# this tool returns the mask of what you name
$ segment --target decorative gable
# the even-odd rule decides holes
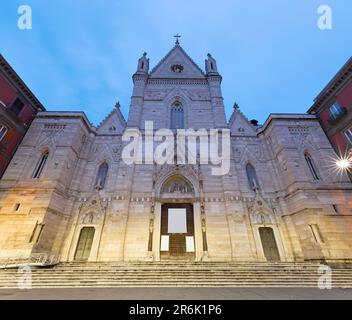
[[[150,75],[151,78],[199,78],[204,79],[205,75],[201,68],[197,65],[179,45],[175,45],[173,49],[157,64],[151,72]]]
[[[100,134],[122,134],[126,126],[126,122],[120,110],[120,106],[118,102],[115,107],[111,113],[101,122],[97,128],[97,132]]]
[[[256,195],[254,200],[252,204],[249,208],[250,216],[253,224],[275,224],[276,222],[275,215],[272,208],[269,203],[265,200],[259,192],[256,192]]]
[[[239,109],[235,109],[235,110],[232,115],[229,122],[229,126],[232,134],[238,135],[239,136],[243,135],[244,136],[258,136],[254,127],[247,118]]]

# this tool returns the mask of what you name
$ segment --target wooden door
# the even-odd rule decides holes
[[[261,240],[264,253],[265,257],[266,257],[267,261],[280,261],[280,257],[275,237],[273,230],[271,227],[260,227],[259,230]]]
[[[162,206],[161,221],[161,236],[169,236],[169,251],[161,251],[160,254],[161,259],[188,259],[192,260],[195,256],[195,252],[187,252],[186,247],[186,237],[194,237],[194,223],[193,204],[165,204]],[[186,217],[187,233],[168,233],[168,210],[174,208],[186,208]]]
[[[83,261],[87,261],[89,258],[94,237],[95,232],[95,228],[93,227],[83,227],[80,232],[80,234],[74,259],[76,260]]]

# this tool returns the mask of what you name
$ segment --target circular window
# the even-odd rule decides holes
[[[183,71],[184,67],[181,65],[179,64],[175,64],[171,66],[171,70],[176,73],[181,73]]]

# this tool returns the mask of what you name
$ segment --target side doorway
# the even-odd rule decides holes
[[[272,228],[270,227],[259,227],[259,233],[264,253],[265,257],[267,261],[273,261],[273,262],[281,260],[274,232]]]
[[[78,241],[74,258],[75,261],[88,261],[90,254],[94,237],[95,232],[95,228],[93,227],[83,227],[80,232],[79,240]]]

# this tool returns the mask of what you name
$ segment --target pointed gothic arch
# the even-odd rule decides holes
[[[105,162],[109,164],[109,165],[117,160],[114,158],[116,155],[113,150],[114,147],[118,152],[119,146],[117,145],[113,146],[112,144],[105,144],[99,143],[95,144],[93,151],[94,150],[92,154],[93,156],[91,161],[94,162],[95,166],[98,167],[103,163]],[[95,156],[98,155],[100,156]]]
[[[184,128],[188,128],[188,116],[189,106],[191,105],[191,101],[189,97],[188,97],[186,93],[177,88],[175,88],[168,92],[168,93],[164,98],[165,105],[169,106],[168,107],[165,114],[166,120],[165,124],[167,128],[171,128],[171,110],[175,104],[177,102],[181,104],[183,108],[184,116]]]
[[[252,224],[270,225],[274,225],[276,222],[275,215],[274,217],[273,213],[268,211],[264,209],[259,209],[261,210],[257,210],[251,213],[250,216]]]
[[[155,173],[155,188],[156,196],[159,197],[162,195],[163,186],[173,179],[180,179],[186,182],[193,190],[192,198],[198,198],[200,193],[199,188],[199,181],[200,177],[198,172],[191,166],[181,166],[176,169],[176,167],[172,165],[165,165],[159,169],[159,172]]]
[[[96,210],[91,210],[81,215],[81,223],[86,225],[89,224],[96,224],[101,222],[102,218],[102,214],[100,213]]]
[[[194,195],[194,189],[192,185],[188,180],[181,176],[177,175],[176,176],[172,176],[167,179],[162,185],[160,192],[162,194],[166,194],[164,193],[171,194],[175,194],[184,195],[188,194],[190,195]]]
[[[314,180],[321,180],[320,175],[315,162],[310,152],[306,150],[304,153],[304,157],[307,165]]]
[[[174,130],[180,129],[184,129],[185,127],[185,123],[184,109],[183,105],[179,101],[175,101],[172,106],[171,108],[170,115],[170,128]]]
[[[41,177],[46,164],[49,157],[49,150],[45,148],[41,155],[33,173],[32,176],[33,179],[38,179]]]
[[[249,162],[247,162],[245,169],[246,169],[246,173],[249,186],[250,189],[252,190],[256,190],[260,189],[260,186],[256,171],[255,167]]]
[[[106,183],[109,167],[108,163],[105,161],[103,161],[100,165],[97,172],[94,188],[97,190],[100,190],[104,189]]]

